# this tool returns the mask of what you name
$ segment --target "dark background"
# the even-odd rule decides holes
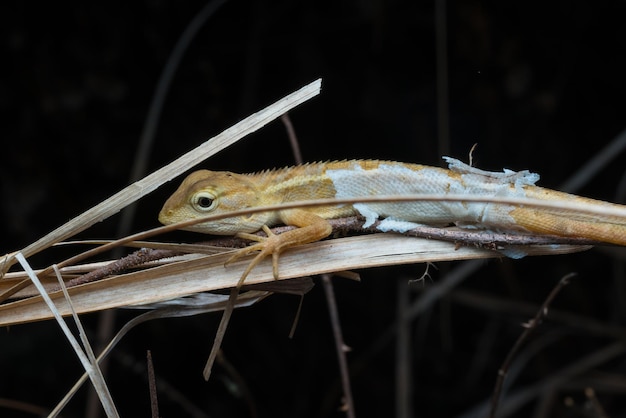
[[[323,94],[290,113],[306,161],[379,157],[441,166],[438,140],[434,3],[416,1],[260,2],[228,1],[205,23],[181,61],[161,115],[148,169],[156,169],[264,106],[322,76]],[[6,3],[0,9],[2,64],[0,87],[2,158],[0,221],[2,253],[19,249],[127,185],[139,137],[159,75],[180,34],[205,2],[138,1],[132,2]],[[448,1],[447,16],[450,155],[465,161],[475,142],[474,164],[484,169],[530,169],[542,175],[541,185],[557,188],[624,129],[626,33],[624,1],[514,2]],[[489,398],[502,361],[534,311],[562,275],[574,271],[579,275],[555,300],[553,311],[569,313],[568,320],[548,318],[537,332],[511,390],[536,387],[626,334],[621,255],[596,250],[567,256],[491,261],[414,322],[411,337],[411,364],[404,365],[414,381],[410,394],[415,416],[459,416]],[[223,345],[225,356],[242,377],[239,383],[220,365],[208,384],[200,376],[220,316],[216,315],[157,321],[140,326],[125,339],[114,356],[106,379],[122,416],[149,416],[148,390],[143,367],[146,350],[151,349],[159,380],[161,416],[191,416],[190,404],[208,416],[250,416],[250,403],[259,417],[342,417],[337,362],[321,285],[305,298],[300,325],[293,340],[286,338],[299,300],[291,296],[275,296],[252,308],[236,312]],[[361,271],[362,283],[335,280],[345,340],[353,349],[349,355],[357,416],[395,416],[395,340],[381,340],[393,325],[399,285],[416,300],[458,264],[441,262],[431,281],[406,287],[406,282],[423,274],[423,265]],[[48,408],[56,403],[79,376],[79,364],[54,322],[10,327],[0,334],[0,396]],[[578,371],[530,399],[512,416],[596,416],[583,391],[591,386],[609,416],[626,416],[626,354]],[[247,172],[294,163],[283,126],[278,121],[204,163],[203,167]],[[578,193],[616,202],[626,157],[618,155]],[[140,202],[132,231],[157,226],[156,213],[176,184],[168,184]],[[80,237],[113,238],[119,219],[119,215],[83,233]],[[63,416],[84,416],[84,389]],[[119,312],[116,328],[135,313]],[[91,314],[85,318],[93,334],[98,320]],[[32,416],[2,409],[1,416]],[[187,398],[182,402],[173,398],[174,389]]]

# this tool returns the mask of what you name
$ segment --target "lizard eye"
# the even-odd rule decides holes
[[[206,192],[199,192],[192,196],[191,203],[195,209],[201,212],[207,212],[213,210],[217,204],[217,202],[214,195],[210,193]]]

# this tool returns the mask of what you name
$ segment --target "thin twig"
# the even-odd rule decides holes
[[[232,288],[218,328],[208,359],[203,371],[203,376],[206,381],[208,381],[211,375],[212,367],[219,352],[230,318],[233,312],[235,302],[239,294],[239,288]]]
[[[147,350],[147,355],[146,360],[148,379],[150,397],[151,411],[151,416],[154,418],[159,418],[158,397],[157,393],[156,380],[153,362],[152,359],[151,350]]]
[[[450,146],[449,133],[449,99],[448,76],[447,45],[446,3],[446,0],[437,0],[435,3],[435,27],[436,37],[435,41],[436,51],[436,62],[437,106],[437,115],[438,143],[439,155],[448,155]]]
[[[296,134],[292,123],[287,112],[281,116],[281,120],[285,126],[288,136],[294,157],[294,159],[296,164],[302,164],[303,160]]]
[[[408,418],[412,416],[412,399],[411,392],[412,388],[411,361],[411,350],[410,327],[412,321],[407,314],[409,309],[410,300],[409,296],[410,290],[405,280],[399,280],[397,284],[397,306],[396,315],[397,327],[396,352],[396,418]]]
[[[298,307],[293,319],[289,334],[288,335],[289,339],[291,339],[294,337],[297,326],[299,322],[300,316],[301,315],[304,298],[304,294],[300,295],[300,299]]]
[[[355,418],[355,412],[351,389],[349,374],[346,356],[347,347],[344,343],[334,291],[329,275],[325,274],[322,277],[322,282],[328,305],[328,309],[335,341],[342,384],[344,395],[344,406],[347,418]]]
[[[490,414],[490,418],[495,418],[498,407],[500,396],[506,375],[515,356],[523,344],[536,329],[543,319],[547,316],[549,306],[562,288],[569,284],[571,278],[575,277],[576,273],[570,273],[561,278],[557,284],[550,293],[532,320],[523,325],[525,330],[519,337],[509,352],[498,372],[498,377],[493,392],[491,409]]]

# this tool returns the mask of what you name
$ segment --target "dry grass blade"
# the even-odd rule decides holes
[[[108,355],[122,338],[131,330],[138,325],[150,320],[163,318],[182,317],[223,310],[226,305],[228,297],[223,295],[209,294],[194,295],[190,300],[184,301],[171,302],[160,306],[150,306],[151,310],[136,317],[131,320],[124,325],[107,345],[98,357],[96,361],[99,363]],[[235,303],[235,307],[247,307],[265,298],[269,292],[249,291],[240,294]],[[85,372],[72,388],[52,411],[49,416],[57,416],[72,398],[89,377]]]
[[[51,315],[54,316],[77,355],[93,384],[97,392],[103,407],[108,417],[117,417],[119,416],[103,377],[95,361],[92,363],[88,355],[80,346],[78,342],[71,332],[59,313],[54,304],[44,289],[28,263],[21,253],[16,253],[16,259],[27,273],[40,292],[45,303],[51,312]],[[68,297],[67,293],[64,293],[64,300],[72,313],[76,313]]]

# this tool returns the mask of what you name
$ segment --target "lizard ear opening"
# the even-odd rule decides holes
[[[191,199],[191,203],[195,210],[202,212],[207,212],[211,211],[215,209],[217,205],[217,201],[216,196],[211,193],[205,191],[201,191],[193,195]]]

